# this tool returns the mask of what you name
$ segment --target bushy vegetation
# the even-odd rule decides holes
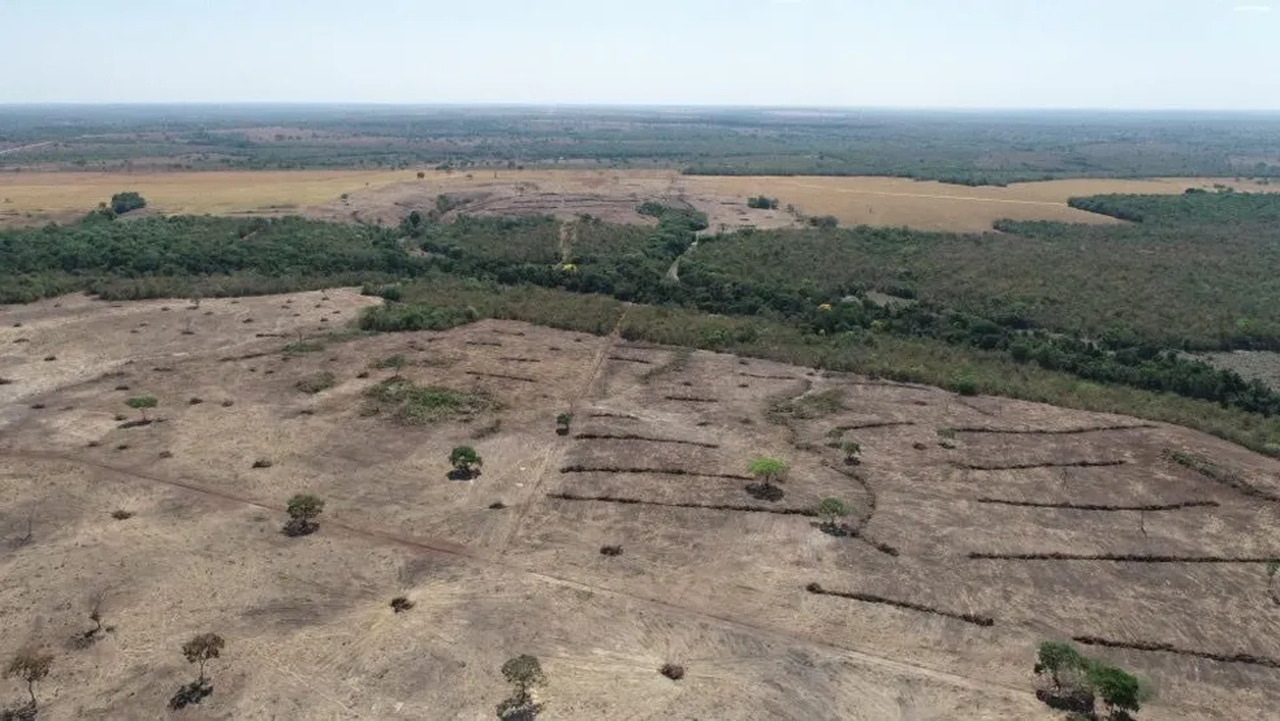
[[[747,203],[748,207],[754,209],[762,209],[769,210],[779,208],[779,203],[778,199],[761,195],[748,198]]]
[[[410,274],[425,268],[424,259],[411,257],[397,241],[394,234],[383,229],[305,220],[300,218],[250,219],[179,216],[142,218],[131,222],[87,222],[74,225],[0,231],[0,302],[26,302],[45,295],[77,289],[96,290],[100,281],[127,280],[146,282],[179,279],[167,287],[189,297],[192,279],[245,279],[250,272],[263,281],[241,292],[273,292],[305,286],[308,278],[336,276],[351,272]],[[132,297],[146,297],[150,294],[136,293]]]
[[[1097,698],[1103,702],[1111,719],[1126,719],[1141,709],[1142,703],[1149,700],[1154,693],[1136,677],[1122,669],[1085,656],[1069,643],[1057,642],[1044,642],[1039,646],[1034,670],[1037,675],[1050,679],[1051,688],[1040,690],[1037,695],[1050,706],[1092,718]]]
[[[562,109],[554,115],[498,109],[424,114],[392,108],[353,114],[346,108],[173,109],[140,107],[90,110],[41,108],[7,114],[0,135],[15,144],[59,141],[5,156],[5,165],[49,165],[81,169],[125,169],[145,164],[198,169],[397,168],[432,166],[447,170],[485,168],[506,172],[529,166],[555,166],[567,161],[590,167],[681,167],[692,173],[755,175],[892,175],[971,185],[996,185],[1057,177],[1280,176],[1280,123],[1266,115],[1147,115],[1140,118],[1109,113],[953,113],[933,111],[826,111],[820,116],[787,116],[764,109]],[[278,129],[274,134],[246,132],[263,126]]]
[[[396,421],[405,425],[422,425],[447,420],[467,420],[484,411],[498,408],[498,403],[482,392],[466,393],[435,386],[422,387],[402,378],[392,378],[377,384],[367,390],[366,395],[369,400],[365,413],[371,415],[386,412]]]
[[[289,499],[286,510],[289,518],[282,531],[289,536],[302,536],[312,534],[319,526],[317,520],[325,508],[324,500],[312,494],[296,494]]]
[[[122,215],[133,210],[144,208],[146,205],[146,201],[138,192],[132,191],[128,191],[114,194],[110,203],[110,208],[115,215]]]

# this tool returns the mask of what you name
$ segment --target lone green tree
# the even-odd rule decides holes
[[[507,660],[501,667],[501,672],[506,680],[513,688],[512,696],[500,703],[497,708],[499,719],[533,719],[541,709],[541,705],[534,702],[533,689],[546,685],[547,679],[536,656],[525,654]]]
[[[17,678],[26,683],[30,701],[30,708],[34,711],[38,708],[38,704],[35,690],[38,683],[47,677],[51,669],[54,657],[29,648],[18,653],[11,661],[6,670],[6,677]]]
[[[838,519],[845,517],[849,514],[849,510],[846,504],[842,500],[833,497],[829,497],[822,500],[817,509],[817,513],[822,520],[821,528],[828,533],[836,532],[840,529],[837,525]]]
[[[188,662],[198,664],[198,676],[196,682],[196,686],[203,686],[208,682],[205,673],[205,666],[209,660],[219,658],[222,650],[225,646],[224,638],[215,633],[210,632],[197,635],[182,645],[182,653]]]
[[[296,494],[288,500],[287,511],[289,518],[284,527],[285,534],[291,536],[298,536],[307,535],[315,531],[319,525],[316,520],[324,510],[325,502],[317,496],[310,494]]]
[[[466,479],[470,479],[479,474],[479,470],[483,463],[482,459],[475,449],[469,446],[457,446],[450,452],[449,461],[455,471],[450,476]]]
[[[784,461],[773,458],[762,457],[752,460],[748,465],[748,472],[755,477],[766,487],[772,487],[785,481],[788,468]]]
[[[1103,702],[1108,706],[1109,714],[1112,718],[1126,718],[1118,715],[1118,711],[1137,712],[1141,707],[1141,684],[1137,678],[1121,669],[1103,664],[1092,663],[1088,672],[1088,680]]]
[[[146,410],[154,408],[158,406],[158,399],[153,396],[147,396],[130,397],[125,402],[128,407],[139,410],[141,417],[144,422],[148,420]]]

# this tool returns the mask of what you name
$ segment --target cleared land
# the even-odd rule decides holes
[[[1265,719],[1280,703],[1280,625],[1260,559],[1280,555],[1280,463],[1182,428],[989,397],[961,398],[936,388],[883,382],[713,353],[692,353],[510,322],[486,321],[451,330],[331,340],[282,352],[284,345],[324,333],[372,301],[347,290],[229,300],[108,303],[72,297],[5,309],[0,336],[0,483],[0,574],[0,656],[34,642],[56,653],[41,719],[160,717],[171,693],[194,676],[178,646],[197,631],[221,632],[228,648],[209,666],[215,689],[191,718],[489,718],[506,691],[497,667],[519,652],[539,655],[551,683],[539,696],[550,718],[1055,719],[1033,696],[1032,661],[1039,640],[1088,637],[1088,650],[1152,678],[1161,697],[1142,717]],[[409,427],[371,409],[366,392],[398,372],[369,365],[397,353],[406,357],[405,380],[488,396],[499,405],[461,421]],[[785,458],[793,468],[782,499],[770,504],[744,492],[746,460],[759,454]],[[329,502],[318,534],[290,539],[279,532],[289,494],[314,491]],[[804,512],[828,495],[848,501],[860,538],[825,535]],[[1259,497],[1165,459],[1165,450],[1199,454],[1265,494]],[[466,442],[484,455],[484,474],[469,482],[446,479],[448,449]],[[85,650],[69,648],[98,595],[111,632]],[[146,392],[161,400],[151,425],[124,427],[125,399]],[[862,465],[846,466],[835,440],[860,441]],[[335,385],[312,394],[297,382],[332,372]],[[685,666],[686,678],[673,683],[657,672],[666,661]],[[574,413],[571,434],[555,434],[555,415]],[[398,595],[417,605],[398,615],[388,605]],[[21,700],[11,682],[5,702]]]
[[[1067,207],[1068,197],[1112,193],[1177,194],[1189,187],[1211,188],[1216,182],[1249,191],[1280,190],[1279,186],[1211,179],[1097,180],[1063,180],[978,188],[882,177],[742,177],[688,176],[661,170],[476,170],[472,172],[427,170],[419,180],[415,171],[224,171],[164,173],[20,172],[0,174],[0,224],[15,225],[74,220],[121,190],[138,190],[150,203],[148,212],[203,214],[298,214],[325,219],[396,223],[411,210],[434,208],[436,196],[447,193],[467,202],[461,211],[497,215],[548,213],[569,219],[585,212],[612,222],[647,222],[634,209],[643,200],[684,201],[708,213],[712,230],[744,226],[789,227],[798,221],[784,209],[790,204],[806,215],[833,215],[846,225],[906,226],[924,230],[984,231],[997,219],[1114,223],[1114,219]],[[745,207],[746,197],[761,194],[780,200],[780,210],[756,210]]]

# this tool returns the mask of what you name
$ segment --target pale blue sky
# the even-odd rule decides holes
[[[0,0],[0,102],[295,102],[712,104],[888,107],[1280,109],[1280,0],[417,0]]]

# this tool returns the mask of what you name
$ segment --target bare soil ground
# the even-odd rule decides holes
[[[540,657],[551,684],[539,693],[547,719],[1056,719],[1036,698],[1031,668],[1037,642],[1086,635],[1119,642],[1171,644],[1177,652],[1086,647],[1153,680],[1161,696],[1140,719],[1273,719],[1280,697],[1280,619],[1260,559],[1280,554],[1280,463],[1190,430],[991,397],[962,398],[946,392],[697,351],[682,365],[677,350],[491,320],[452,330],[363,337],[290,356],[284,344],[332,329],[370,300],[347,290],[245,299],[111,304],[74,297],[0,310],[0,479],[0,659],[31,643],[57,655],[41,691],[43,720],[168,718],[167,699],[195,674],[178,649],[192,634],[215,630],[228,640],[223,656],[209,664],[215,693],[180,716],[191,719],[490,719],[506,692],[498,668],[520,652]],[[490,393],[502,406],[465,422],[406,427],[367,412],[364,391],[393,374],[368,365],[393,353],[407,356],[405,377],[419,384]],[[760,501],[744,492],[746,462],[761,454],[786,459],[792,467],[780,501]],[[286,498],[307,490],[328,501],[319,532],[299,539],[280,534]],[[1162,458],[1165,449],[1198,453],[1237,473],[1263,495],[1253,497]],[[848,501],[859,538],[827,535],[803,512],[828,495]],[[448,480],[448,451],[473,444],[484,458],[483,474],[469,482]],[[777,401],[830,392],[841,402],[801,417],[770,414]],[[71,647],[98,596],[110,631],[88,648]],[[125,398],[146,393],[160,398],[154,424],[130,427]],[[828,592],[879,596],[939,613],[808,592],[813,582]],[[298,390],[297,381],[327,370],[337,384],[314,395]],[[850,467],[828,442],[859,440],[864,462]],[[1019,560],[1005,555],[1071,553],[1077,560]],[[678,683],[657,673],[667,661],[686,667]],[[556,414],[574,413],[570,435],[554,433]],[[17,704],[24,691],[9,680],[0,703]],[[1210,502],[1146,513],[1118,508]],[[1195,653],[1255,656],[1251,662],[1211,660]],[[388,604],[397,595],[417,604],[399,615]],[[956,617],[990,617],[989,627]]]
[[[732,177],[686,176],[663,170],[527,170],[425,171],[421,180],[414,171],[238,171],[103,173],[79,172],[29,172],[0,174],[0,227],[73,221],[122,190],[136,190],[149,200],[149,212],[236,215],[298,214],[334,220],[397,223],[412,209],[431,209],[438,195],[446,194],[469,200],[465,212],[499,215],[545,213],[567,219],[586,213],[613,222],[634,223],[649,222],[634,210],[644,200],[688,203],[709,214],[711,229],[790,227],[799,221],[785,210],[788,204],[807,215],[833,215],[846,225],[908,226],[924,230],[984,231],[1001,218],[1100,223],[1119,221],[1067,207],[1068,197],[1106,193],[1180,193],[1189,187],[1212,187],[1216,182],[1247,191],[1277,191],[1280,187],[1216,179],[1070,180],[977,188],[883,177]],[[762,194],[780,199],[780,210],[747,209],[746,197]]]

